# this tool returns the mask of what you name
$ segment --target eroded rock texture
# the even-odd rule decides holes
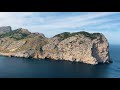
[[[107,40],[103,34],[101,33],[95,33],[81,32],[73,33],[65,32],[57,35],[51,38],[48,38],[43,35],[45,34],[39,33],[32,33],[30,32],[26,29],[18,28],[20,29],[10,31],[0,35],[0,55],[10,56],[21,57],[29,58],[44,59],[49,58],[47,59],[60,60],[66,60],[78,62],[81,62],[89,64],[95,64],[93,65],[100,63],[109,63],[110,59],[109,52],[109,45]],[[10,26],[9,29],[11,28]]]

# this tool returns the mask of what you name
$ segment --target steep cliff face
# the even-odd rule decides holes
[[[64,39],[64,37],[62,37],[62,41],[61,42],[61,37],[57,36],[51,39],[55,40],[54,41],[50,43],[43,46],[44,56],[44,57],[53,59],[58,60],[68,60],[73,61],[86,63],[91,64],[98,64],[99,62],[102,63],[109,62],[110,58],[109,57],[109,48],[108,43],[106,39],[103,34],[98,33],[96,34],[90,34],[86,32],[78,32],[80,33],[76,33],[69,35],[70,36],[66,38],[66,35]],[[67,33],[62,33],[65,34]]]
[[[81,62],[89,64],[108,63],[109,63],[110,59],[109,54],[109,45],[107,40],[103,34],[99,33],[95,33],[91,34],[87,32],[83,32],[71,33],[67,32],[59,34],[51,38],[46,38],[43,34],[39,33],[32,33],[30,32],[26,29],[19,28],[19,29],[11,31],[11,32],[0,35],[1,36],[0,41],[0,53],[1,55],[10,56],[20,57],[31,58],[43,59],[47,58],[55,60],[66,60],[78,62]]]

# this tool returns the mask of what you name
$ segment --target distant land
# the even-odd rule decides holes
[[[32,33],[27,29],[19,28],[15,30],[12,30],[11,26],[3,26],[5,27],[0,27],[0,55],[12,57],[18,57],[29,58],[42,59],[61,60],[65,60],[77,62],[83,62],[83,63],[95,65],[99,63],[110,63],[109,46],[109,44],[105,36],[101,33],[89,33],[84,31],[72,33],[68,32],[61,33],[50,38],[45,37],[45,35],[41,33]]]

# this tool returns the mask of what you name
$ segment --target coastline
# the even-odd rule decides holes
[[[99,62],[96,64],[91,64],[80,61],[76,61],[68,60],[57,59],[59,60],[48,58],[42,58],[28,57],[21,57],[15,56],[14,57],[15,53],[1,53],[0,51],[0,56],[9,57],[23,58],[30,59],[41,60],[45,60],[58,61],[67,61],[75,63],[83,63],[88,65],[92,65],[105,64],[109,64],[114,62],[111,60],[109,60],[108,62],[102,63],[104,62]]]

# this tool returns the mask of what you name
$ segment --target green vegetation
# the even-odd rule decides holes
[[[17,31],[19,30],[16,30],[3,34],[0,35],[0,38],[5,38],[6,37],[13,38],[17,40],[23,39],[27,37],[29,34],[24,33]]]
[[[61,41],[69,37],[81,34],[84,35],[89,38],[93,40],[94,39],[101,34],[99,33],[93,33],[93,34],[83,31],[81,32],[72,33],[66,32],[53,36],[56,37],[60,37],[60,39]]]
[[[93,33],[89,33],[87,32],[84,31],[80,32],[72,33],[71,37],[72,36],[81,34],[93,40],[94,39],[101,34],[99,33],[95,33],[91,34]]]
[[[45,38],[44,39],[39,36],[35,36],[30,38],[26,37],[25,39],[21,39],[27,42],[23,45],[23,46],[18,49],[18,51],[28,50],[29,49],[33,49],[39,52],[43,52],[42,48],[41,47],[46,44],[47,44],[47,42]]]
[[[53,36],[56,37],[60,37],[60,39],[61,41],[71,36],[72,35],[68,32],[66,32]]]
[[[14,52],[26,50],[33,49],[39,52],[43,52],[41,47],[47,43],[47,39],[44,37],[43,37],[39,34],[33,34],[26,29],[20,29],[22,28],[18,29],[17,29],[7,33],[3,34],[0,35],[0,38],[4,38],[8,37],[8,41],[12,40],[15,41],[19,41],[17,40],[21,41],[25,41],[25,44],[21,47],[20,47],[16,50]]]

